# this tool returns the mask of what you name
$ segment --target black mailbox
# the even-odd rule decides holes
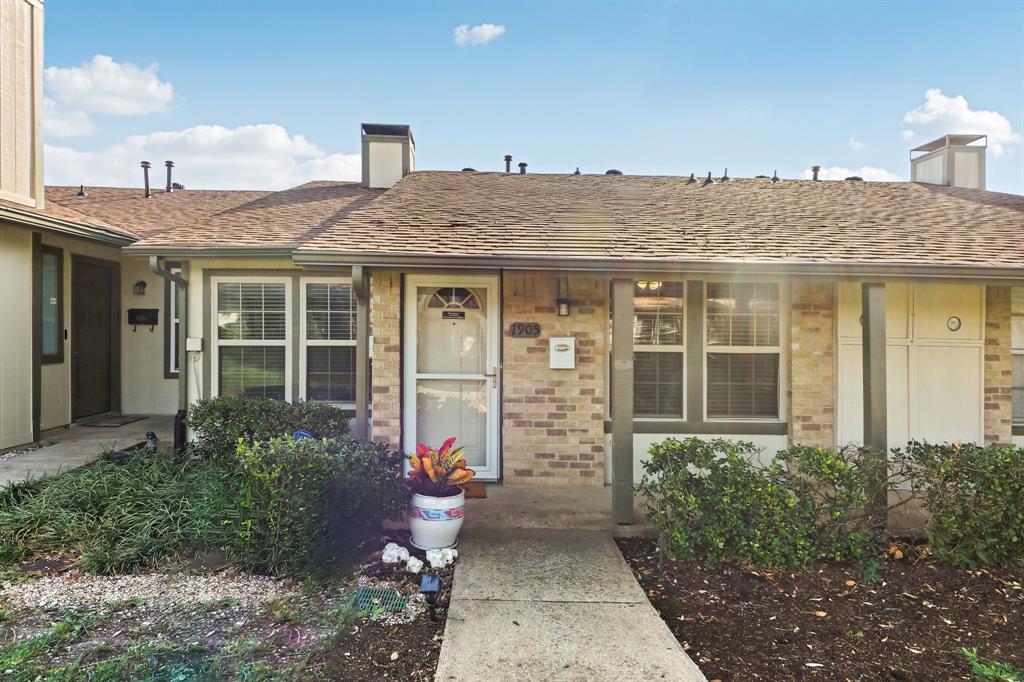
[[[128,309],[128,324],[133,325],[133,331],[135,331],[139,325],[150,326],[151,332],[158,323],[159,309]]]

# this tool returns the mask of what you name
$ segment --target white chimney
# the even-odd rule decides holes
[[[987,139],[986,135],[957,134],[947,135],[912,149],[910,153],[911,165],[911,182],[980,189],[985,189],[986,183],[985,175]],[[973,144],[981,140],[982,144]]]
[[[362,186],[369,188],[390,188],[415,168],[415,143],[409,125],[375,124],[363,123],[361,127],[362,149]]]

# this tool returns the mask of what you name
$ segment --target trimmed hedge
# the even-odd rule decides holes
[[[672,439],[650,446],[650,459],[644,463],[645,476],[636,490],[646,497],[644,505],[648,520],[659,532],[662,551],[676,559],[703,559],[711,568],[731,559],[772,567],[799,567],[821,559],[839,560],[864,558],[876,547],[877,537],[857,525],[857,513],[867,501],[871,476],[860,451],[851,449],[836,452],[819,448],[795,447],[778,453],[766,466],[758,463],[759,450],[752,443],[690,438],[683,441]]]
[[[239,396],[235,397],[218,397],[199,401],[190,406],[187,415],[187,425],[196,435],[195,449],[205,457],[214,458],[234,455],[240,440],[250,443],[291,435],[299,430],[306,430],[316,439],[339,439],[348,432],[348,417],[340,409],[324,403],[299,401],[294,403],[273,399],[261,399]]]

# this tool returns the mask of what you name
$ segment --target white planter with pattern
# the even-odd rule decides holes
[[[458,533],[462,526],[465,512],[465,493],[461,490],[458,495],[446,497],[436,497],[418,494],[413,494],[407,508],[407,516],[412,536],[411,543],[420,550],[452,548],[457,544]]]

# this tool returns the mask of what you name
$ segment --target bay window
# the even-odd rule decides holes
[[[215,378],[218,395],[284,399],[290,398],[288,387],[288,281],[282,278],[276,279],[267,278],[258,281],[250,279],[214,280],[214,319],[216,326]]]
[[[708,282],[705,307],[706,319],[706,415],[710,419],[779,419],[780,331],[779,285],[772,283],[746,283]]]

